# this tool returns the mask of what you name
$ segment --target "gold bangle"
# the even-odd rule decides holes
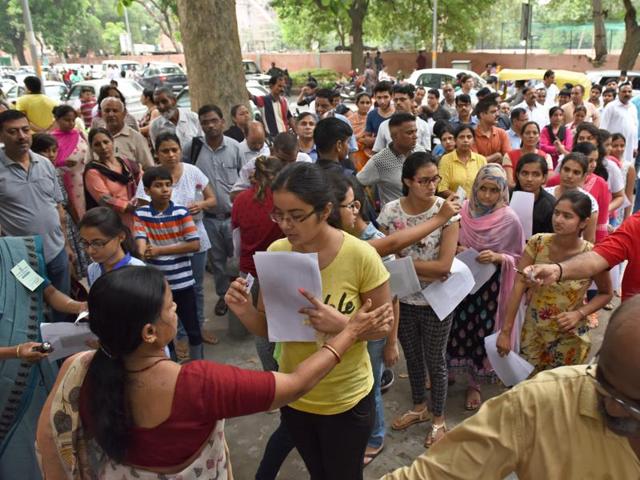
[[[337,363],[341,363],[341,357],[339,353],[338,353],[336,349],[327,343],[326,343],[322,345],[322,348],[324,348],[330,351],[335,357],[337,361]]]
[[[17,359],[21,359],[20,355],[19,350],[21,346],[21,344],[18,344],[16,348],[16,357]]]

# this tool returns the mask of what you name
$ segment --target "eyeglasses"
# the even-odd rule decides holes
[[[286,222],[293,224],[300,224],[313,215],[317,211],[313,210],[307,214],[284,215],[281,213],[274,212],[270,213],[269,217],[273,222],[278,224]]]
[[[433,177],[425,177],[418,179],[413,180],[421,186],[425,187],[429,185],[429,184],[433,184],[437,185],[441,180],[443,178],[439,175],[437,175]]]
[[[596,390],[602,397],[607,398],[613,401],[627,412],[631,416],[637,420],[640,420],[640,406],[631,401],[627,400],[621,398],[619,393],[602,378],[597,378],[597,371],[595,370],[597,357],[595,357],[588,366],[586,370],[587,375],[594,381]]]
[[[339,205],[340,208],[344,208],[354,211],[358,210],[358,206],[356,202],[358,202],[355,200],[345,205]]]
[[[100,249],[107,245],[110,242],[117,237],[112,237],[112,238],[105,240],[98,239],[93,241],[89,242],[83,239],[80,239],[78,243],[84,249],[92,248],[96,249]]]

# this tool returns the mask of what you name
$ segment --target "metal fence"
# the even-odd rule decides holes
[[[575,50],[593,49],[593,24],[553,24],[532,22],[531,34],[529,49],[545,49],[552,53],[570,53]],[[504,22],[498,25],[493,24],[491,29],[485,29],[480,31],[476,40],[475,48],[482,50],[507,50],[521,49],[524,45],[524,41],[520,40],[520,22]],[[607,47],[610,52],[622,49],[625,36],[624,22],[606,22],[605,26],[607,37]]]

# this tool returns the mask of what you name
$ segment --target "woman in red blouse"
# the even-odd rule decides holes
[[[191,478],[196,472],[205,473],[204,478],[232,479],[224,434],[224,419],[272,409],[288,404],[308,392],[339,362],[342,355],[357,341],[374,332],[388,331],[392,317],[391,306],[387,304],[371,312],[362,309],[353,316],[345,329],[303,362],[290,374],[250,371],[206,361],[195,361],[182,365],[173,362],[164,354],[164,348],[175,337],[177,324],[176,307],[163,273],[152,267],[124,267],[101,276],[93,285],[89,296],[90,328],[100,342],[96,352],[83,352],[69,358],[63,366],[38,422],[37,442],[44,477],[49,480],[80,478],[156,479],[159,475]]]

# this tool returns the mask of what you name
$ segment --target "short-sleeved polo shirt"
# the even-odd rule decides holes
[[[512,150],[509,138],[506,131],[492,125],[490,134],[486,134],[478,128],[475,129],[475,151],[480,154],[486,157],[496,153],[501,153],[501,157]]]
[[[47,263],[54,259],[64,247],[64,236],[61,228],[57,205],[64,200],[57,179],[55,169],[49,159],[29,151],[30,163],[28,171],[7,156],[4,149],[0,149],[0,227],[3,235],[18,236],[41,235],[43,242],[44,257]]]

